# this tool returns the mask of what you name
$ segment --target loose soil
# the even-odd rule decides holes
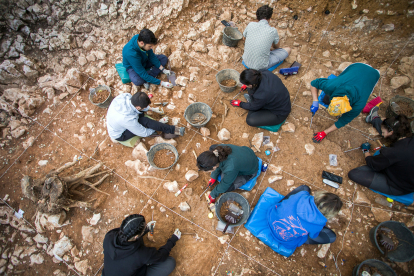
[[[104,89],[96,91],[96,92],[92,99],[94,103],[102,103],[109,97],[110,93],[108,90],[107,90]]]
[[[229,201],[224,202],[221,207],[220,212],[220,217],[225,221],[226,221],[225,217],[229,212],[229,210],[231,203],[235,204],[238,208],[242,209],[241,205],[236,202],[232,200],[227,200]],[[237,219],[236,224],[241,217],[241,216]]]
[[[400,114],[409,117],[413,116],[414,111],[411,107],[409,103],[405,102],[399,102],[398,104],[400,108]]]
[[[196,113],[192,115],[190,120],[191,120],[192,125],[193,124],[200,124],[204,123],[207,119],[207,117],[202,113]]]
[[[233,87],[237,85],[237,82],[235,80],[231,79],[226,79],[228,80],[223,80],[220,84],[227,87]]]
[[[156,166],[160,168],[167,168],[171,166],[174,163],[175,159],[175,155],[171,150],[165,149],[163,149],[158,151],[154,154],[154,158],[153,161]]]

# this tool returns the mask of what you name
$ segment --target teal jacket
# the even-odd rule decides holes
[[[342,115],[335,124],[338,129],[349,123],[360,114],[380,77],[379,71],[368,65],[361,63],[354,63],[347,67],[337,78],[328,80],[327,78],[319,78],[312,81],[311,86],[324,91],[330,98],[330,100],[335,97],[342,97],[346,95],[349,99],[352,110]]]
[[[149,83],[151,83],[159,85],[161,81],[149,75],[148,74],[145,68],[148,60],[157,68],[161,66],[160,62],[154,53],[152,49],[148,51],[142,50],[138,45],[138,36],[140,35],[135,35],[124,47],[122,52],[123,60],[123,65],[127,70],[131,68],[144,80]]]
[[[222,173],[222,178],[220,183],[215,187],[211,193],[211,198],[217,198],[221,193],[225,193],[231,186],[238,175],[251,175],[255,174],[258,170],[258,159],[252,149],[244,146],[242,147],[229,144],[222,144],[219,146],[227,146],[231,148],[232,152],[227,158],[227,159],[220,163],[218,168],[211,173],[211,178],[216,179],[217,181],[218,176]]]

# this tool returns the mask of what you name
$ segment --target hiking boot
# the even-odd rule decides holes
[[[245,93],[244,96],[247,102],[250,103],[251,102],[251,98],[249,94]]]
[[[376,106],[372,108],[370,112],[367,116],[365,120],[367,123],[371,123],[374,118],[379,117],[378,112],[379,108],[380,107]]]

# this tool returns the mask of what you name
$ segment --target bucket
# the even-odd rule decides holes
[[[212,116],[212,112],[211,107],[206,104],[201,102],[197,102],[189,105],[186,109],[184,113],[184,116],[187,122],[191,125],[197,128],[200,128],[204,126],[208,123]],[[192,123],[192,116],[196,113],[202,113],[207,118],[204,122],[198,123]]]
[[[394,103],[398,104],[403,102],[409,104],[409,105],[413,111],[413,112],[411,115],[407,115],[408,118],[414,118],[414,104],[414,100],[413,100],[409,98],[398,95],[394,96],[389,102],[389,104],[386,111],[386,117],[389,118],[393,117],[397,115],[398,115],[395,111],[391,105],[391,103],[396,102]]]
[[[216,75],[216,81],[217,81],[219,85],[221,90],[226,93],[230,93],[234,91],[239,84],[240,74],[239,72],[233,69],[226,69],[219,71]],[[221,82],[228,79],[231,79],[235,81],[236,81],[236,85],[231,87],[221,85]]]
[[[150,165],[156,169],[163,170],[168,169],[175,165],[178,160],[178,152],[175,147],[170,144],[166,143],[162,143],[152,146],[150,149],[147,153],[147,158]],[[173,152],[175,156],[175,160],[173,164],[168,167],[162,168],[157,167],[154,163],[153,161],[155,153],[159,151],[160,150],[162,150],[165,149],[169,150]]]
[[[228,26],[223,29],[223,38],[222,40],[224,45],[231,47],[237,47],[238,43],[242,38],[243,36],[241,32],[236,28]]]
[[[238,226],[244,223],[248,218],[250,214],[250,206],[246,198],[239,194],[234,192],[229,192],[222,195],[221,195],[216,204],[215,208],[217,217],[219,218],[219,220],[225,224],[227,224],[227,221],[223,218],[221,218],[220,214],[220,210],[223,203],[229,200],[232,200],[238,203],[241,207],[243,211],[243,213],[241,217],[237,222],[233,224],[229,224],[230,227]]]
[[[382,254],[386,254],[380,247],[378,243],[376,238],[377,232],[380,227],[385,227],[391,229],[394,233],[398,241],[398,245],[396,249],[388,252],[386,256],[391,260],[395,262],[408,262],[414,258],[414,236],[412,232],[402,223],[394,221],[385,221],[372,228],[369,233],[370,238],[371,242],[375,245]]]
[[[363,266],[368,265],[369,267],[373,267],[377,269],[380,275],[385,276],[397,276],[393,269],[383,262],[375,259],[369,259],[364,261],[358,265],[354,267],[352,275],[357,276],[361,275]]]
[[[108,108],[110,105],[113,99],[112,92],[111,94],[111,90],[108,86],[104,85],[99,85],[99,86],[93,89],[90,89],[89,99],[91,103],[101,108]],[[99,93],[100,90],[105,90],[109,91],[109,96],[101,103],[97,103],[93,102],[93,95],[94,97],[95,93]]]

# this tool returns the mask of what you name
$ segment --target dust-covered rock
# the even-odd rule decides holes
[[[146,162],[147,160],[147,153],[148,151],[145,145],[141,141],[134,149],[132,153],[132,156],[136,161],[137,159],[143,162]]]
[[[315,146],[311,144],[305,144],[305,149],[307,153],[307,154],[311,155],[313,154],[315,150]]]
[[[279,174],[281,172],[283,167],[281,166],[277,166],[273,164],[270,164],[268,167],[269,170],[274,174]]]
[[[294,184],[294,180],[287,180],[287,181],[286,185],[289,186],[293,186]]]
[[[283,176],[281,175],[272,175],[274,176],[270,176],[268,179],[268,182],[271,183],[272,183],[279,180],[283,179]]]
[[[201,127],[200,130],[200,132],[204,137],[209,136],[210,136],[210,131],[209,129],[205,127]]]
[[[183,76],[179,76],[178,78],[177,76],[176,83],[176,84],[184,87],[187,85],[189,78]]]
[[[262,132],[258,133],[256,133],[253,137],[251,142],[254,147],[258,150],[259,150],[263,143],[263,141],[264,133]]]
[[[371,202],[367,197],[364,192],[360,191],[359,190],[356,194],[355,203],[370,204],[371,204]]]
[[[401,87],[403,87],[409,85],[411,81],[409,77],[405,76],[399,76],[392,78],[390,83],[390,87],[393,89],[397,89]]]
[[[82,226],[82,231],[81,229],[82,237],[83,242],[93,243],[94,239],[93,237],[94,229],[93,227],[89,226]]]
[[[186,202],[181,202],[178,207],[179,207],[181,211],[189,211],[190,209],[190,205]]]
[[[282,131],[285,132],[291,132],[291,133],[295,132],[295,125],[292,123],[284,123],[286,124],[282,125]]]
[[[171,192],[175,193],[179,191],[178,183],[175,181],[171,182],[166,182],[163,184],[163,188],[166,189]]]
[[[222,128],[218,133],[217,135],[219,140],[224,141],[229,140],[230,138],[230,133],[226,128]]]
[[[392,213],[384,210],[382,209],[372,207],[371,210],[374,215],[375,220],[379,222],[382,222],[387,221],[391,219]]]
[[[129,160],[125,162],[125,165],[130,168],[135,170],[137,174],[142,175],[146,173],[148,169],[148,166],[144,164],[144,163],[139,160],[133,160],[135,161]]]
[[[330,247],[330,244],[323,244],[320,249],[317,253],[317,256],[320,258],[325,258],[326,255]]]
[[[57,255],[55,256],[61,257],[73,247],[73,245],[70,239],[66,236],[65,236],[56,242],[52,250],[51,254],[52,256]]]
[[[83,274],[84,275],[86,275],[88,270],[90,269],[90,266],[87,259],[80,261],[74,263],[76,270],[77,270]]]
[[[161,143],[166,143],[170,144],[175,147],[177,146],[177,142],[173,139],[164,139],[161,137],[155,137],[155,138],[149,141],[148,144],[152,145],[151,146]]]
[[[193,170],[189,170],[185,175],[186,180],[190,182],[194,180],[199,176],[198,172],[197,172]]]

